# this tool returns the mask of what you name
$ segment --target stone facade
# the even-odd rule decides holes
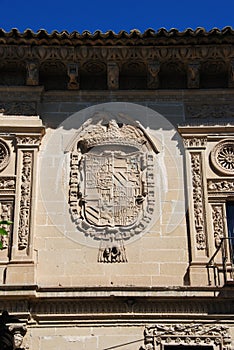
[[[187,347],[192,350],[229,349],[234,348],[233,301],[234,274],[231,236],[228,230],[226,206],[234,201],[234,109],[233,90],[234,32],[228,26],[221,31],[217,29],[206,32],[202,28],[182,32],[165,30],[127,33],[48,33],[42,30],[36,34],[28,30],[23,33],[13,30],[8,33],[0,30],[0,219],[13,221],[2,241],[3,248],[0,252],[0,294],[2,315],[0,319],[0,348],[37,350],[52,349],[93,349],[108,350],[112,349],[179,350]]]

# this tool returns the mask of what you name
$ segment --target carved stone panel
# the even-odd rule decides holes
[[[137,125],[118,124],[115,120],[111,120],[107,123],[100,123],[96,125],[87,125],[78,136],[70,156],[70,178],[69,201],[72,218],[80,231],[89,236],[101,242],[98,261],[103,262],[126,262],[126,257],[123,241],[129,239],[133,236],[142,233],[152,220],[155,204],[154,170],[155,156],[158,152],[151,140],[147,136],[141,127]]]
[[[13,217],[13,200],[0,200],[0,221],[12,221]],[[5,250],[7,249],[9,245],[9,241],[11,238],[12,229],[12,225],[2,225],[1,227],[5,229],[8,234],[9,235],[3,235],[0,237],[2,245],[2,249]]]

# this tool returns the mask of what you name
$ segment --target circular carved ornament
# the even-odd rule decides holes
[[[10,152],[9,148],[5,142],[1,140],[0,141],[0,171],[1,171],[9,164],[10,158]]]
[[[224,175],[229,175],[233,176],[234,174],[234,139],[227,139],[229,140],[224,140],[218,143],[214,148],[211,153],[211,160],[213,167],[214,165],[215,170]]]

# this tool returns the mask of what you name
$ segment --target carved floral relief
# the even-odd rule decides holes
[[[222,175],[226,175],[233,176],[234,174],[234,140],[232,139],[228,139],[220,142],[215,146],[211,153],[211,162],[213,166],[215,171]]]
[[[9,163],[10,159],[10,151],[8,146],[4,141],[0,139],[0,171],[1,171],[5,168],[6,168]]]

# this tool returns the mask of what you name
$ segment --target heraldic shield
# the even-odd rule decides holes
[[[98,257],[99,262],[127,262],[124,242],[131,239],[134,235],[139,235],[149,226],[154,212],[155,202],[155,186],[154,175],[155,157],[158,152],[153,142],[138,123],[134,125],[119,124],[113,119],[105,123],[101,120],[94,125],[90,120],[76,136],[70,156],[69,202],[71,215],[78,229],[91,238],[100,241]]]

